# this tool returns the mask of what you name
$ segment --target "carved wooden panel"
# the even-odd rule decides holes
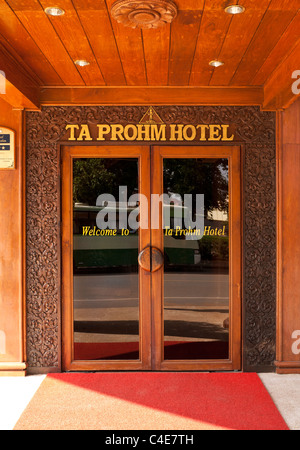
[[[61,347],[60,324],[61,297],[60,290],[61,281],[60,264],[60,145],[65,137],[65,126],[69,124],[124,123],[138,123],[149,108],[141,106],[121,107],[104,107],[100,106],[86,107],[68,106],[70,107],[45,107],[39,112],[26,112],[27,142],[27,323],[27,351],[29,367],[38,370],[60,370],[60,357]],[[276,205],[275,114],[271,112],[261,112],[258,107],[206,107],[184,106],[160,106],[155,108],[161,119],[167,124],[178,123],[185,124],[231,124],[236,130],[234,144],[238,143],[243,145],[244,154],[243,171],[243,213],[244,217],[243,248],[244,267],[243,280],[243,333],[244,337],[243,368],[248,371],[272,370],[275,354],[276,326]]]
[[[269,145],[252,143],[247,145],[245,153],[244,172],[244,291],[244,302],[243,306],[244,326],[243,332],[244,336],[244,366],[249,370],[253,367],[259,367],[265,370],[272,365],[275,359],[276,331],[276,206],[276,167],[275,146]]]
[[[126,27],[148,29],[160,27],[172,22],[177,15],[177,5],[171,0],[116,0],[112,6],[111,11],[112,16],[117,22],[122,24]]]

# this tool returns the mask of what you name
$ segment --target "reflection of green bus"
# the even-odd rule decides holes
[[[104,208],[85,205],[75,204],[74,208],[73,227],[73,243],[74,271],[93,269],[106,269],[130,266],[137,266],[138,254],[138,230],[129,230],[129,234],[126,236],[122,234],[122,230],[117,228],[113,236],[99,236],[86,232],[87,229],[94,230],[96,225],[96,220],[97,214]],[[198,240],[188,240],[183,237],[175,237],[175,233],[170,236],[164,236],[165,256],[165,264],[170,267],[199,265],[201,259],[199,248]],[[184,217],[185,207],[174,205],[164,205],[164,214],[169,214],[170,220],[170,229],[173,230],[176,217]],[[116,217],[116,223],[119,224],[119,214],[122,210],[122,206],[117,206]],[[129,206],[126,210],[128,215],[136,208]]]

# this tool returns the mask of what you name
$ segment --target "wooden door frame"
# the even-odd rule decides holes
[[[163,360],[164,333],[163,328],[163,305],[164,299],[163,268],[152,275],[152,303],[153,307],[152,318],[152,346],[155,350],[153,365],[155,370],[175,371],[180,370],[192,371],[211,370],[241,370],[242,336],[242,301],[241,297],[242,271],[242,234],[241,211],[241,148],[236,146],[155,146],[151,156],[151,193],[163,194],[163,158],[227,158],[229,163],[229,220],[230,240],[229,251],[230,305],[229,309],[230,313],[229,359],[223,360]],[[162,222],[162,212],[159,210],[160,218],[160,229],[151,231],[151,244],[164,252],[164,244]],[[161,299],[160,303],[157,299]]]
[[[140,336],[140,359],[125,361],[121,360],[85,361],[74,360],[73,329],[73,245],[73,228],[72,211],[73,199],[72,188],[73,184],[72,169],[73,158],[137,158],[139,162],[139,192],[150,198],[150,180],[149,176],[150,166],[150,147],[136,146],[64,146],[62,150],[62,267],[62,366],[64,371],[79,371],[134,370],[134,371],[151,369],[151,300],[150,296],[151,288],[151,274],[143,270],[139,269],[139,298],[143,298],[143,302],[140,302],[139,314]],[[150,229],[139,231],[139,246],[140,250],[150,245]],[[150,204],[148,204],[148,211],[143,210],[143,214],[150,214]]]
[[[241,329],[242,325],[241,285],[242,273],[241,243],[242,239],[241,204],[241,146],[154,146],[150,156],[150,146],[124,145],[120,146],[62,146],[62,310],[62,366],[64,371],[151,370],[170,371],[237,370],[241,369],[242,335]],[[230,233],[229,265],[230,269],[230,321],[232,329],[229,344],[229,360],[163,360],[163,269],[151,274],[139,268],[140,278],[140,298],[144,298],[140,305],[140,360],[134,361],[94,361],[73,361],[73,293],[72,238],[73,234],[72,207],[72,162],[74,158],[139,158],[139,191],[145,194],[150,200],[152,192],[160,195],[163,191],[163,158],[228,158],[229,162]],[[147,246],[157,247],[164,252],[162,225],[160,230],[145,230],[140,234],[139,245],[140,251]],[[154,213],[150,210],[151,204],[149,200],[148,205],[148,218]],[[236,239],[231,239],[234,233]],[[162,223],[162,213],[160,219]]]

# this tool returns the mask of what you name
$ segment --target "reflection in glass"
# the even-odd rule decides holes
[[[74,315],[74,360],[98,360],[139,359],[139,310],[138,277],[138,230],[128,229],[128,235],[124,235],[124,220],[137,205],[120,201],[120,186],[127,186],[128,197],[138,192],[138,159],[91,158],[87,159],[74,159],[73,164],[73,267],[74,283],[73,287]],[[97,228],[99,213],[105,209],[111,213],[115,220],[107,225],[107,233]],[[117,203],[102,202],[99,196],[107,193],[115,198]]]
[[[172,200],[170,205],[164,205],[164,218],[166,209],[170,208],[170,223],[164,222],[165,273],[164,278],[164,360],[228,359],[229,319],[229,263],[228,184],[228,159],[190,159],[164,159],[164,191]],[[181,226],[178,226],[178,217],[186,217]],[[201,204],[196,202],[197,194],[205,200]],[[192,195],[192,202],[187,202],[188,194]]]

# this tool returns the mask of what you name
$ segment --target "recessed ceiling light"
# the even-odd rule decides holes
[[[65,12],[62,8],[56,7],[48,7],[44,10],[47,15],[54,16],[60,16],[65,14]]]
[[[229,14],[233,14],[234,15],[243,13],[245,11],[245,7],[244,7],[240,5],[231,5],[225,8],[225,12]]]
[[[221,61],[215,60],[211,61],[209,63],[210,66],[217,67],[224,65],[225,64]]]
[[[88,61],[84,60],[77,60],[76,59],[75,64],[81,67],[88,66],[90,63]]]

